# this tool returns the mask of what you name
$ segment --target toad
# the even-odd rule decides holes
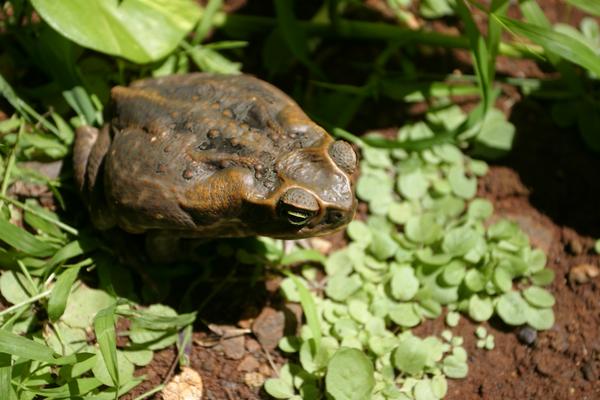
[[[311,120],[290,97],[270,84],[249,75],[228,76],[203,73],[192,73],[137,81],[130,86],[113,88],[109,123],[99,129],[85,126],[78,129],[74,151],[74,176],[95,226],[102,231],[117,227],[131,233],[145,233],[159,239],[237,237],[261,235],[285,239],[292,239],[323,235],[342,228],[352,219],[356,206],[351,177],[357,167],[357,157],[350,143],[334,139],[322,128]]]

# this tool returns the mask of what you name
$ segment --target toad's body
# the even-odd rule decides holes
[[[356,203],[352,189],[351,176],[356,167],[356,156],[349,143],[333,140],[324,130],[309,119],[293,100],[271,85],[250,76],[226,76],[206,74],[189,74],[139,81],[128,87],[115,87],[112,92],[112,120],[101,130],[79,128],[74,157],[75,178],[90,210],[94,224],[101,230],[117,226],[131,233],[157,232],[178,237],[227,237],[261,235],[283,238],[298,238],[328,233],[343,226],[352,219]]]

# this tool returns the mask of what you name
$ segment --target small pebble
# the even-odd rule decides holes
[[[183,367],[182,372],[172,378],[170,382],[166,386],[161,393],[164,400],[198,400],[202,399],[203,393],[203,382],[201,376],[194,370],[187,367]]]
[[[529,326],[524,326],[517,331],[517,336],[520,342],[526,345],[531,345],[536,342],[537,336],[537,331],[531,327]]]
[[[582,284],[587,282],[591,279],[593,279],[600,275],[600,271],[598,267],[593,264],[583,263],[576,266],[572,267],[570,271],[568,276],[571,283],[575,283]]]
[[[588,362],[583,365],[581,370],[583,375],[586,380],[592,382],[598,379],[598,375],[596,370],[591,362]]]

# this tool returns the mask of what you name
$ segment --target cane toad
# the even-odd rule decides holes
[[[112,104],[110,122],[99,130],[88,127],[78,129],[74,152],[75,179],[97,228],[104,230],[117,226],[130,233],[152,233],[175,237],[236,237],[262,235],[278,238],[299,238],[325,234],[341,228],[352,219],[356,205],[351,177],[357,166],[357,155],[347,142],[333,140],[325,130],[310,120],[294,101],[274,86],[248,75],[231,76],[196,73],[137,81],[128,87],[117,86],[111,90]]]

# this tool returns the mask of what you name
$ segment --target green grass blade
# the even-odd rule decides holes
[[[324,74],[310,58],[307,43],[307,38],[303,29],[298,23],[294,15],[292,7],[294,1],[286,0],[274,0],[277,19],[277,24],[286,43],[294,56],[306,66],[307,68],[321,79],[325,79]]]
[[[53,246],[40,240],[33,235],[23,229],[20,228],[1,218],[0,219],[0,240],[17,249],[29,255],[37,257],[46,257],[52,255],[57,249]]]
[[[92,238],[82,237],[77,240],[71,242],[59,250],[49,259],[44,267],[48,271],[54,268],[54,267],[67,260],[84,254],[85,253],[93,250],[98,247],[97,241]]]
[[[465,27],[465,32],[469,40],[471,53],[472,54],[474,67],[481,92],[481,97],[484,103],[485,112],[489,109],[491,88],[493,78],[490,74],[489,65],[494,62],[488,49],[485,39],[481,34],[474,20],[471,12],[466,5],[465,0],[458,0],[456,3],[456,11],[462,20]]]
[[[7,353],[0,353],[0,399],[6,399],[8,400],[13,398],[12,393],[12,385],[11,381],[12,369],[12,356]]]
[[[56,127],[51,124],[48,120],[39,114],[20,98],[19,98],[10,85],[0,73],[0,95],[4,97],[18,112],[22,116],[29,120],[29,116],[33,117],[33,119],[54,134],[59,137],[61,136]]]
[[[556,67],[561,74],[562,78],[566,81],[572,92],[582,93],[584,89],[580,78],[572,65],[562,59],[562,54],[553,52],[551,49],[543,46],[545,50],[546,56],[549,62]],[[551,31],[553,26],[535,0],[520,0],[519,5],[520,9],[526,21],[533,24]]]
[[[544,27],[526,23],[505,17],[497,16],[498,20],[510,31],[514,34],[525,37],[537,44],[571,62],[587,69],[597,75],[600,75],[600,56],[597,54],[585,44],[565,34]]]
[[[72,89],[63,91],[63,96],[66,101],[82,120],[86,125],[93,125],[97,123],[101,123],[101,121],[97,121],[97,116],[98,114],[89,95],[85,89],[81,86],[77,86]]]
[[[72,285],[77,277],[81,267],[72,267],[67,269],[61,274],[59,276],[52,290],[48,303],[48,315],[51,321],[57,321],[62,315],[64,313],[68,297],[70,293]]]
[[[495,63],[499,50],[500,40],[501,42],[502,25],[498,23],[497,19],[493,18],[489,18],[487,43],[489,50],[489,58],[494,61],[488,64],[490,78],[494,80],[495,72]],[[490,13],[496,15],[505,16],[509,5],[509,0],[492,0],[490,7]]]
[[[600,2],[596,0],[567,0],[567,4],[568,3],[578,8],[595,16],[600,17]]]
[[[203,11],[202,16],[198,25],[195,32],[195,35],[192,41],[192,45],[197,45],[203,40],[210,29],[212,25],[214,16],[221,7],[222,5],[222,0],[209,0],[206,6]]]
[[[78,398],[101,386],[102,384],[99,380],[93,377],[84,377],[81,378],[70,380],[65,384],[57,387],[49,388],[41,388],[33,387],[25,389],[30,393],[32,393],[47,399],[63,399],[70,398],[68,399]]]
[[[55,364],[57,359],[54,356],[54,351],[49,347],[37,342],[4,330],[0,330],[0,353],[6,353],[17,357],[21,357],[29,360],[33,360]]]
[[[316,305],[309,291],[295,275],[288,271],[284,271],[285,274],[292,279],[298,290],[301,305],[305,315],[308,325],[312,332],[316,347],[316,353],[318,354],[320,350],[322,334],[317,311]]]
[[[6,164],[4,174],[1,185],[0,190],[0,195],[4,197],[6,195],[7,191],[15,164],[17,151],[25,128],[25,124],[22,119],[14,146],[12,148]],[[0,202],[0,208],[4,205]]]
[[[158,315],[142,310],[137,310],[133,311],[124,309],[126,310],[119,310],[118,314],[135,320],[136,325],[143,328],[155,330],[179,330],[193,323],[197,317],[195,312],[177,315],[178,316],[166,316]]]
[[[36,302],[41,299],[49,296],[51,292],[52,291],[48,290],[43,292],[29,298],[19,303],[15,304],[0,311],[0,318],[4,315],[9,314],[20,308],[25,306]]]
[[[367,145],[372,147],[388,149],[404,149],[410,151],[418,151],[426,149],[436,145],[447,143],[453,143],[456,133],[454,132],[445,132],[437,134],[434,137],[423,139],[399,141],[401,140],[393,140],[377,137],[358,137],[345,130],[338,127],[333,127],[330,131],[334,137],[343,139],[355,144],[360,147]]]
[[[294,264],[303,261],[311,261],[318,262],[324,264],[326,260],[325,256],[319,252],[313,249],[305,249],[301,250],[298,250],[286,255],[281,259],[280,264],[285,266],[286,265]]]
[[[113,382],[118,389],[119,385],[119,376],[117,360],[116,340],[115,321],[115,304],[98,312],[94,321],[94,329],[98,345],[99,345],[100,353],[103,358],[109,374]]]

